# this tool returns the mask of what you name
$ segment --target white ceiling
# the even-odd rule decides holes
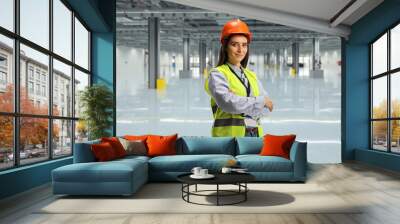
[[[252,0],[250,1],[246,1],[246,5],[247,4],[259,7],[268,8],[299,15],[307,16],[311,17],[325,20],[329,20],[341,9],[351,0]],[[231,2],[236,2],[240,3],[245,2],[240,0],[228,0]]]
[[[173,2],[194,7],[201,8],[218,12],[228,13],[233,15],[242,16],[272,23],[329,34],[344,37],[348,37],[351,31],[350,26],[382,2],[384,0],[357,0],[353,1],[349,0],[250,0],[247,1],[241,0],[166,0]],[[336,14],[350,2],[354,3],[349,7],[335,23],[330,23]]]

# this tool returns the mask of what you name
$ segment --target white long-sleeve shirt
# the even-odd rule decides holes
[[[224,75],[215,68],[212,69],[208,80],[208,84],[209,90],[217,105],[225,112],[233,114],[243,114],[248,116],[258,121],[260,118],[268,113],[268,109],[264,105],[264,97],[268,95],[259,80],[257,80],[258,84],[259,92],[259,96],[255,97],[252,88],[249,97],[239,96],[230,91],[228,83]],[[243,80],[243,78],[246,79],[242,69],[234,65],[227,63],[234,72]]]

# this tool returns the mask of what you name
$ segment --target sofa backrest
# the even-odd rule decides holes
[[[235,155],[235,139],[232,137],[222,137],[188,136],[183,136],[178,139],[177,144],[177,154],[186,154],[190,155],[201,154],[218,154]]]
[[[94,162],[96,161],[94,155],[91,150],[91,145],[100,143],[100,140],[95,140],[91,141],[83,142],[79,143],[75,143],[73,157],[73,163],[77,163]]]
[[[236,140],[236,155],[251,154],[258,154],[260,153],[263,146],[263,138],[253,137],[237,137]]]

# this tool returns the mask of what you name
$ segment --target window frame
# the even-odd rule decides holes
[[[49,6],[49,48],[47,49],[25,38],[20,35],[20,0],[13,0],[14,19],[14,30],[12,31],[0,26],[0,34],[13,40],[13,60],[11,71],[14,78],[14,108],[13,112],[0,112],[0,116],[11,116],[13,119],[13,149],[14,157],[13,166],[0,168],[0,172],[21,167],[45,162],[50,160],[63,158],[73,156],[75,139],[75,124],[80,118],[75,116],[75,108],[73,107],[70,116],[59,116],[53,115],[53,58],[67,65],[71,66],[71,83],[75,83],[75,68],[89,76],[89,81],[88,86],[92,85],[91,56],[91,43],[92,31],[80,16],[72,8],[65,0],[59,0],[71,13],[70,24],[71,22],[71,58],[67,59],[53,51],[53,33],[54,31],[53,26],[54,22],[53,13],[53,0],[48,0]],[[20,157],[20,145],[19,141],[20,135],[20,118],[43,118],[47,119],[48,125],[48,130],[47,143],[53,143],[53,122],[57,120],[65,120],[71,122],[71,154],[54,157],[53,153],[54,149],[53,144],[48,144],[47,148],[48,152],[47,158],[36,162],[21,164]],[[48,97],[48,106],[49,110],[46,115],[20,113],[20,107],[20,63],[21,65],[20,48],[21,43],[22,44],[48,56],[49,61],[48,66],[47,83],[45,89],[48,93],[44,92]],[[76,17],[88,32],[88,70],[75,63],[75,31],[74,20]],[[42,83],[41,75],[43,71],[39,72],[39,80],[36,80],[36,69],[33,67],[33,79],[31,79],[29,71],[26,75],[26,81],[33,80],[34,87],[36,83]],[[75,102],[75,92],[74,85],[71,85],[72,101],[72,106]],[[31,67],[27,63],[27,70]],[[37,95],[42,97],[42,94]]]
[[[391,125],[392,121],[400,120],[400,117],[392,117],[392,113],[391,109],[392,105],[391,94],[392,89],[391,86],[391,82],[392,76],[399,72],[400,72],[400,67],[391,69],[391,50],[392,52],[391,43],[391,30],[397,26],[400,25],[400,21],[397,21],[380,34],[368,44],[369,50],[369,100],[369,150],[384,152],[394,154],[400,154],[400,152],[392,152],[392,129]],[[386,118],[373,118],[373,82],[374,80],[382,77],[386,77],[387,95],[387,102],[386,109],[387,111]],[[386,34],[387,36],[387,58],[386,71],[382,73],[374,75],[373,72],[373,44]],[[387,130],[386,131],[387,138],[386,139],[386,151],[381,150],[374,148],[373,123],[377,121],[386,121]]]

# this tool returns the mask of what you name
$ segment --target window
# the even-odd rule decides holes
[[[13,19],[14,15],[14,5],[13,7],[14,0],[1,0],[0,3],[0,26],[11,31],[15,30],[14,29]]]
[[[36,95],[40,95],[40,84],[36,84]]]
[[[89,84],[89,75],[78,70],[76,70],[75,73],[75,113],[75,117],[79,117],[81,113],[81,111],[79,106],[80,98],[79,100],[80,92],[83,91]]]
[[[37,69],[36,72],[36,80],[40,81],[40,70]]]
[[[72,146],[71,148],[72,142],[72,124],[71,120],[65,120],[55,119],[57,120],[53,120],[53,139],[52,139],[54,147],[53,153],[53,157],[59,157],[67,155],[70,155],[72,152]]]
[[[47,49],[48,49],[49,45],[49,13],[44,13],[49,11],[49,0],[34,0],[36,1],[28,0],[20,0],[20,32],[22,36],[39,45]]]
[[[6,68],[7,66],[7,56],[5,55],[0,54],[0,67]]]
[[[65,83],[70,83],[71,86],[72,82],[72,70],[71,66],[69,66],[55,59],[53,61],[54,68],[53,71],[53,76],[54,80],[53,87],[55,93],[53,96],[53,103],[59,103],[58,98],[60,92],[60,99],[63,104],[64,102],[64,97],[65,95],[69,96],[73,94],[72,93],[70,89],[65,89],[64,87]],[[62,113],[62,116],[65,116],[72,117],[72,108],[70,107],[66,109],[66,114]],[[58,108],[57,110],[53,110],[53,114],[60,114],[60,112]],[[73,102],[69,102],[70,106]],[[72,98],[68,99],[72,101]]]
[[[0,84],[5,85],[6,85],[7,81],[7,75],[4,71],[0,71]]]
[[[391,69],[395,69],[400,67],[400,24],[393,28],[390,33],[391,35],[390,41],[391,39],[390,47],[391,45],[391,52],[390,50],[391,56],[390,55],[391,61]]]
[[[75,18],[75,60],[76,64],[77,64],[86,69],[90,68],[89,67],[89,33],[87,30],[77,18]]]
[[[46,86],[43,86],[42,84],[42,89],[41,93],[42,91],[42,96],[44,96],[45,98],[46,94]]]
[[[370,45],[371,59],[371,113],[371,149],[395,153],[400,153],[400,89],[397,87],[400,86],[400,25],[398,25],[393,28],[388,30]]]
[[[1,44],[0,52],[1,52],[0,56],[2,59],[0,62],[0,73],[2,73],[2,80],[6,81],[1,81],[0,90],[0,112],[13,112],[14,108],[14,82],[7,80],[14,75],[13,71],[13,67],[8,65],[5,60],[8,58],[13,58],[14,45],[13,40],[5,36],[0,33],[0,46]],[[1,15],[3,11],[2,7],[4,2],[1,0],[0,7],[0,22],[4,15]],[[0,163],[1,165],[1,160]]]
[[[74,115],[75,90],[71,88],[76,82],[76,86],[89,85],[88,81],[91,76],[89,55],[90,49],[90,32],[69,5],[67,1],[57,0],[0,0],[0,26],[5,29],[0,29],[0,83],[5,83],[7,87],[0,86],[0,170],[8,169],[61,157],[72,155],[75,138],[77,129],[80,137],[85,138],[86,131],[85,126],[77,128],[76,124],[79,119],[79,114]],[[19,81],[19,88],[14,87],[14,75]],[[19,73],[15,74],[14,70],[15,66],[19,66]],[[18,51],[15,51],[14,43],[18,43]],[[53,83],[53,89],[49,89],[51,79]],[[19,7],[14,8],[14,2],[18,3]],[[57,101],[63,101],[62,105],[57,105]],[[77,61],[73,60],[72,55],[76,55]],[[78,77],[74,79],[74,73],[78,73]],[[14,107],[19,108],[18,112],[14,111]],[[50,105],[50,99],[53,99],[53,105]],[[20,11],[14,14],[14,9]],[[19,62],[13,59],[19,57]],[[14,134],[15,126],[18,131]],[[17,88],[19,94],[14,93]],[[14,21],[20,22],[14,25]],[[13,98],[19,96],[18,100]],[[84,74],[83,79],[80,73]],[[53,43],[51,48],[49,43]],[[72,43],[76,43],[74,48]],[[19,105],[14,105],[15,101]]]
[[[71,61],[71,53],[72,25],[71,21],[72,17],[72,12],[59,0],[53,0],[53,24],[54,48],[54,52]]]
[[[29,94],[34,94],[34,83],[30,81],[29,83],[28,81],[28,90]]]
[[[0,122],[2,125],[0,131],[0,136],[2,137],[0,141],[0,170],[8,168],[13,167],[14,163],[14,152],[13,150],[14,144],[13,138],[14,140],[14,134],[13,129],[14,131],[13,117],[11,116],[6,116],[0,115]]]
[[[19,153],[21,166],[22,165],[31,163],[35,161],[36,162],[46,160],[49,158],[48,151],[48,119],[41,118],[21,117],[20,120],[20,141]],[[32,138],[32,133],[35,133],[34,138]],[[41,104],[38,100],[36,104]]]
[[[29,66],[29,72],[28,70],[29,78],[29,79],[33,80],[34,78],[34,71],[32,66]]]

